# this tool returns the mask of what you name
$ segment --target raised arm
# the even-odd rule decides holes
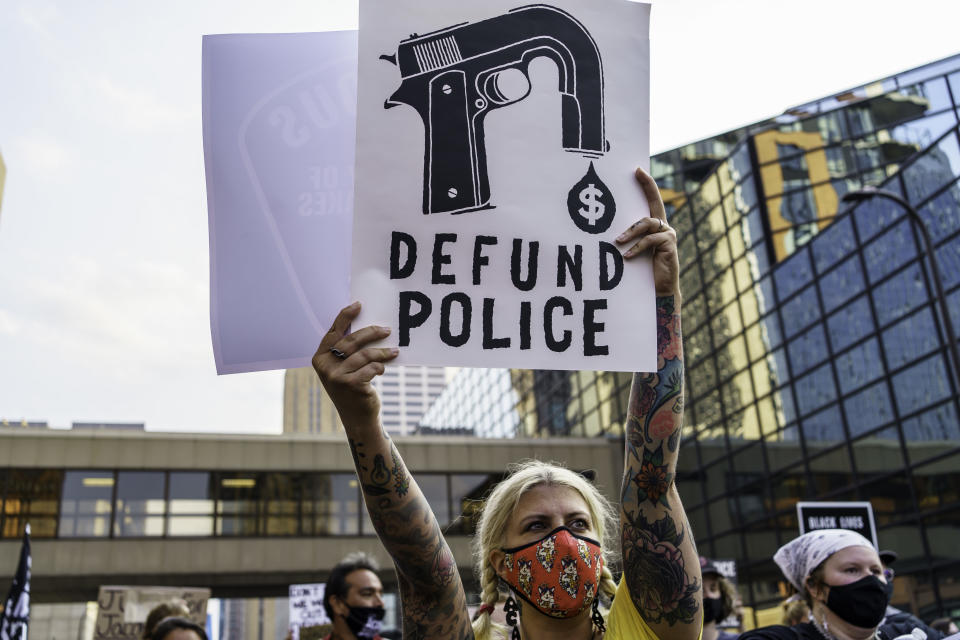
[[[647,173],[638,170],[637,177],[650,205],[651,217],[637,222],[617,239],[622,244],[634,243],[623,255],[628,259],[648,251],[652,254],[656,293],[658,371],[654,373],[637,373],[633,378],[626,425],[625,470],[621,495],[621,524],[624,577],[634,604],[645,621],[661,640],[696,640],[700,632],[702,615],[702,583],[699,561],[690,527],[675,485],[675,478],[683,411],[683,362],[680,314],[679,268],[676,232],[667,225],[664,207],[655,182]]]
[[[367,345],[388,336],[389,329],[382,327],[366,327],[346,336],[347,329],[360,311],[358,302],[341,311],[313,358],[313,364],[328,394],[335,404],[344,425],[368,512],[381,541],[394,561],[398,577],[403,613],[403,637],[415,640],[467,640],[473,638],[463,587],[454,559],[428,503],[407,469],[394,444],[379,422],[379,399],[370,381],[384,372],[384,364],[397,355],[396,349],[376,348]]]

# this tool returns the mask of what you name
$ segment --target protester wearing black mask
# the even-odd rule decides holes
[[[382,583],[376,574],[377,566],[373,560],[364,554],[357,553],[348,556],[333,568],[325,588],[324,597],[324,608],[333,625],[333,631],[324,640],[382,640],[379,634],[385,614]]]
[[[739,640],[890,640],[913,631],[882,626],[889,598],[882,563],[872,543],[856,532],[837,529],[810,531],[777,550],[774,558],[784,575],[805,599],[810,609],[810,621],[790,627],[777,625],[743,633]],[[926,640],[940,640],[939,635]]]
[[[881,622],[881,626],[890,630],[892,635],[906,635],[916,628],[921,629],[927,636],[928,640],[936,638],[945,634],[926,624],[913,615],[897,608],[888,602],[884,620]],[[888,597],[888,601],[892,601],[894,592],[894,582],[895,572],[892,565],[898,558],[898,554],[892,550],[879,550],[879,557],[883,567]]]
[[[728,579],[721,575],[715,564],[710,560],[701,556],[700,560],[703,585],[703,623],[702,640],[735,640],[739,634],[725,631],[719,627],[719,623],[725,620],[732,614],[736,597],[736,590],[734,586]]]

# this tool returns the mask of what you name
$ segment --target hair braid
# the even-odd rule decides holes
[[[482,586],[481,605],[497,606],[500,594],[498,588],[499,580],[490,562],[486,561],[483,565],[481,582]],[[477,616],[473,623],[474,637],[478,640],[494,640],[494,630],[502,631],[504,627],[492,621],[490,612],[483,612]],[[501,637],[506,638],[505,633]]]
[[[598,593],[598,598],[601,594],[605,596],[611,603],[617,591],[617,585],[609,568],[605,562],[601,575]]]

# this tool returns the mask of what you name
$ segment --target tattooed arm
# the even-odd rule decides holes
[[[340,312],[333,326],[323,339],[313,359],[313,364],[327,392],[336,405],[345,428],[367,509],[381,541],[394,561],[398,576],[403,612],[403,637],[413,640],[472,640],[473,634],[467,610],[464,591],[454,559],[428,503],[407,469],[394,444],[379,423],[379,398],[370,383],[374,376],[384,373],[384,363],[396,357],[397,350],[369,347],[370,343],[386,337],[390,331],[383,327],[367,327],[346,336],[346,330],[360,311],[360,303],[355,303]],[[344,358],[334,354],[330,348],[337,349]]]
[[[701,626],[702,582],[699,561],[692,534],[675,485],[675,477],[683,412],[683,362],[680,315],[679,269],[676,232],[667,225],[664,207],[655,183],[648,174],[638,171],[637,176],[650,205],[651,217],[637,222],[617,240],[622,243],[640,239],[623,254],[628,259],[647,251],[652,253],[656,295],[658,372],[635,374],[631,390],[626,427],[625,468],[621,496],[621,530],[624,577],[634,604],[645,621],[662,640],[697,640]]]

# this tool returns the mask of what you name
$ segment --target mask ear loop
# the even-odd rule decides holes
[[[507,624],[512,627],[511,640],[521,640],[519,631],[517,627],[518,623],[518,614],[520,609],[514,598],[511,590],[508,595],[503,607]]]

